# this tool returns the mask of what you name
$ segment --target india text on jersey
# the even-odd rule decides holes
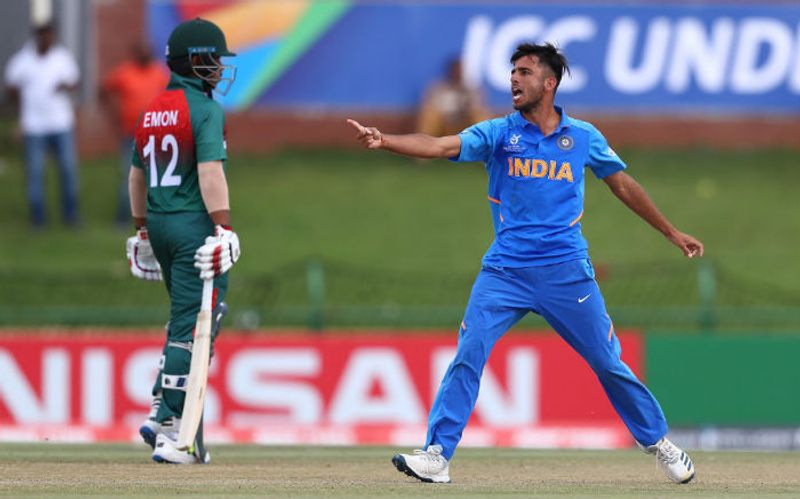
[[[565,180],[569,182],[573,182],[572,168],[569,162],[562,162],[559,167],[556,160],[547,161],[542,159],[521,158],[507,157],[508,167],[508,175],[514,177],[546,178],[550,180]]]

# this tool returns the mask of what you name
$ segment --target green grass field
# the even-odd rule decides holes
[[[397,472],[389,462],[394,449],[370,447],[346,448],[226,446],[212,448],[213,460],[210,466],[177,467],[150,462],[147,448],[141,445],[1,444],[0,449],[0,495],[19,497],[84,497],[88,496],[151,497],[193,496],[210,497],[250,496],[308,498],[331,497],[450,497],[467,498],[490,497],[796,497],[800,494],[800,455],[793,453],[769,453],[697,452],[692,454],[698,471],[697,479],[686,485],[673,485],[656,469],[653,458],[634,450],[618,451],[546,451],[495,449],[466,449],[459,451],[451,466],[452,484],[423,484]]]
[[[492,239],[484,172],[480,165],[453,165],[440,160],[420,163],[389,154],[354,151],[290,151],[254,157],[234,156],[229,166],[234,224],[242,239],[243,257],[233,272],[230,303],[265,314],[261,324],[304,324],[309,311],[307,262],[320,261],[324,270],[326,319],[332,324],[449,326],[460,316],[481,257]],[[735,314],[749,307],[761,307],[763,317],[776,317],[771,308],[787,313],[782,329],[800,329],[800,266],[792,264],[800,239],[800,217],[794,216],[800,172],[796,167],[797,153],[788,151],[743,152],[631,150],[621,152],[637,178],[676,225],[702,239],[717,280],[714,302]],[[8,149],[0,173],[0,279],[14,284],[0,290],[4,324],[87,324],[164,323],[166,297],[160,287],[128,278],[123,245],[130,232],[113,228],[117,176],[116,158],[84,161],[81,166],[81,196],[84,226],[75,232],[59,226],[56,174],[49,172],[51,227],[40,233],[28,229],[22,170],[16,151]],[[683,310],[688,325],[701,301],[697,287],[699,261],[687,261],[657,233],[620,204],[601,182],[588,176],[583,227],[608,302],[621,324],[670,326]],[[653,322],[660,308],[665,322]],[[625,316],[626,309],[643,313]],[[753,320],[752,328],[766,321]]]

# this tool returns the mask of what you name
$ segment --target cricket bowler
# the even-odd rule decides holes
[[[667,422],[657,400],[620,359],[620,345],[596,280],[581,227],[584,205],[584,167],[606,183],[614,195],[690,258],[703,255],[703,245],[697,239],[676,229],[657,208],[642,187],[625,172],[626,166],[592,124],[571,117],[553,102],[564,72],[569,70],[565,57],[551,44],[523,44],[519,45],[511,58],[511,97],[515,112],[503,117],[480,122],[456,135],[437,137],[422,134],[390,135],[349,120],[363,146],[420,158],[447,158],[459,162],[483,161],[488,175],[488,200],[496,237],[484,257],[460,327],[456,354],[445,374],[430,412],[424,450],[395,455],[392,460],[397,470],[425,482],[450,483],[449,465],[476,402],[482,373],[494,343],[529,311],[540,315],[591,366],[617,413],[644,452],[654,454],[658,465],[672,482],[688,483],[696,474],[689,456],[667,439]]]
[[[167,88],[143,112],[135,131],[135,142],[129,179],[130,204],[137,234],[128,239],[126,248],[131,271],[138,278],[164,281],[170,298],[170,316],[159,374],[153,388],[153,401],[150,414],[139,430],[143,438],[153,448],[152,459],[158,462],[189,464],[208,462],[209,457],[202,444],[202,429],[198,433],[198,444],[184,451],[178,450],[176,443],[192,354],[193,334],[201,301],[202,279],[213,279],[212,316],[216,319],[212,336],[216,336],[225,306],[223,302],[228,286],[226,271],[239,259],[240,246],[237,234],[232,230],[226,170],[225,122],[222,107],[212,98],[212,92],[226,92],[235,77],[235,68],[222,64],[222,58],[236,55],[228,50],[224,33],[213,23],[197,18],[178,25],[168,39],[166,56],[171,75]]]

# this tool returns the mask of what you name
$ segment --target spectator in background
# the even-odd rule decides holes
[[[69,94],[76,89],[79,81],[79,69],[74,57],[66,48],[55,43],[55,29],[51,21],[34,27],[34,41],[28,43],[10,59],[5,72],[5,81],[12,101],[19,106],[21,131],[23,136],[26,174],[26,186],[32,226],[39,229],[46,224],[45,205],[44,174],[45,155],[48,149],[53,152],[58,165],[61,183],[62,216],[66,225],[73,226],[79,225],[77,160],[74,139],[74,114]]]
[[[433,83],[427,90],[422,104],[418,112],[417,129],[420,133],[437,136],[457,134],[472,124],[489,118],[489,113],[479,89],[469,87],[463,80],[462,66],[458,59],[453,59],[449,62],[446,79]]]
[[[117,226],[126,227],[130,220],[130,209],[128,189],[128,180],[131,156],[134,143],[134,131],[141,113],[148,104],[165,89],[170,76],[163,66],[154,61],[149,46],[142,40],[131,45],[129,60],[121,63],[110,72],[104,80],[101,91],[101,100],[115,123],[120,146],[120,179],[116,220]]]

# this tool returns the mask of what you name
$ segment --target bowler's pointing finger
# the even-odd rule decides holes
[[[367,132],[366,128],[356,121],[351,119],[347,119],[347,122],[353,126],[359,133],[359,135],[363,135]]]

